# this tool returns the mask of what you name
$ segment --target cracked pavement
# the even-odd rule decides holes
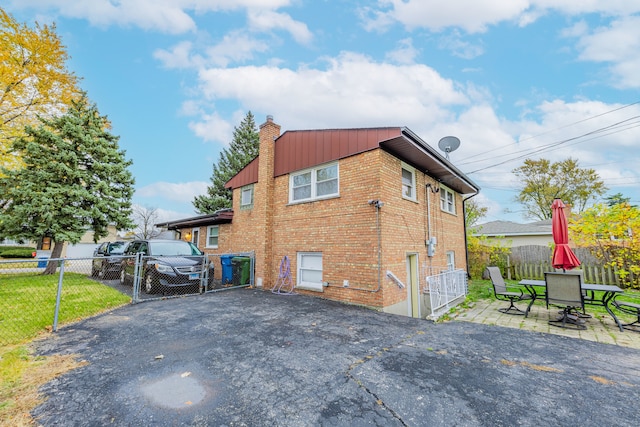
[[[132,425],[247,426],[279,425],[296,426],[411,426],[434,425],[477,426],[538,425],[635,426],[640,415],[637,399],[640,385],[640,350],[560,336],[465,322],[439,323],[397,316],[301,295],[284,296],[253,289],[239,289],[211,294],[130,305],[60,329],[58,333],[36,343],[36,353],[44,355],[74,353],[90,363],[49,383],[41,389],[48,399],[32,413],[42,426]]]

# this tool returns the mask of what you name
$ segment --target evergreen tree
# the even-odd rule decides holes
[[[221,209],[232,207],[232,192],[224,187],[225,183],[227,182],[258,155],[259,149],[259,134],[252,113],[249,111],[239,126],[234,128],[233,139],[229,147],[222,150],[217,164],[213,164],[213,172],[211,178],[211,184],[207,189],[207,194],[194,197],[193,204],[196,210],[202,214],[211,214]]]
[[[0,169],[0,236],[24,240],[39,240],[44,237],[50,237],[55,241],[52,258],[60,257],[64,242],[78,243],[85,232],[92,230],[95,241],[108,234],[107,226],[113,224],[119,229],[131,228],[131,202],[134,180],[128,169],[132,162],[125,159],[125,154],[118,146],[118,138],[107,131],[109,124],[105,116],[100,116],[95,104],[90,104],[84,93],[78,101],[73,101],[65,115],[52,119],[40,119],[41,123],[37,128],[27,126],[25,136],[15,139],[12,149],[21,154],[25,167],[17,170]],[[44,273],[55,273],[56,263],[50,263]]]

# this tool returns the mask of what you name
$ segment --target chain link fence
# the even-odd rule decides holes
[[[68,259],[0,260],[0,346],[18,344],[32,339],[44,331],[56,331],[59,325],[72,322],[113,309],[124,304],[194,295],[253,285],[255,257],[254,253],[237,253],[232,254],[179,257],[117,256]]]

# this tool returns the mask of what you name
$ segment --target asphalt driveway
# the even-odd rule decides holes
[[[42,390],[49,399],[32,413],[41,425],[48,426],[165,426],[184,425],[207,426],[511,426],[570,425],[593,426],[636,426],[640,417],[640,350],[558,336],[466,322],[433,323],[429,321],[406,318],[304,296],[281,296],[249,288],[199,296],[131,305],[62,329],[55,335],[37,344],[38,353],[46,355],[76,353],[90,363],[48,384]]]

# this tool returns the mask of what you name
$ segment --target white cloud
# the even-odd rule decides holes
[[[374,29],[378,27],[386,27],[393,21],[399,22],[410,30],[417,28],[428,28],[434,31],[439,31],[445,28],[452,27],[462,28],[469,33],[485,32],[488,26],[504,21],[516,20],[529,6],[530,2],[526,0],[512,0],[508,1],[496,0],[478,0],[474,1],[462,0],[449,0],[445,2],[436,2],[416,0],[384,0],[379,2],[385,7],[381,10],[373,10],[369,12],[370,17],[365,19],[364,26],[368,29]]]
[[[365,56],[352,53],[343,53],[337,57],[325,59],[326,69],[301,67],[296,70],[265,66],[252,66],[229,68],[211,68],[200,72],[201,93],[209,99],[236,99],[245,108],[287,118],[288,125],[317,127],[356,126],[377,126],[384,124],[422,123],[426,126],[447,119],[450,114],[448,108],[466,104],[468,100],[464,92],[455,87],[453,81],[443,78],[430,67],[418,64],[397,66],[375,62]]]
[[[251,37],[242,31],[234,31],[224,36],[223,40],[214,46],[207,48],[206,52],[208,59],[208,63],[218,66],[225,67],[232,63],[242,62],[253,59],[255,52],[265,52],[269,47],[265,42]]]
[[[399,64],[413,64],[415,60],[419,53],[419,50],[414,47],[411,38],[407,38],[399,41],[395,50],[389,52],[385,55],[386,59],[394,63]]]
[[[575,27],[565,34],[579,35],[578,47],[580,51],[579,58],[584,61],[603,62],[611,63],[610,70],[612,75],[610,81],[617,86],[623,88],[640,88],[640,82],[640,33],[640,16],[633,16],[612,21],[609,26],[597,28],[587,33],[582,26]]]
[[[214,142],[218,142],[224,144],[228,144],[231,139],[231,136],[233,132],[233,127],[230,123],[219,116],[217,112],[216,112],[210,114],[202,112],[200,121],[193,121],[189,123],[189,128],[199,137],[205,141]]]
[[[36,8],[42,13],[48,12],[57,15],[87,20],[93,25],[104,27],[113,25],[126,26],[135,26],[147,30],[152,30],[175,34],[188,32],[196,30],[195,22],[189,13],[201,13],[234,10],[270,10],[277,9],[290,4],[292,0],[142,0],[9,0],[12,9]]]
[[[150,199],[159,198],[173,202],[182,203],[192,201],[196,195],[205,194],[208,185],[206,182],[198,181],[192,182],[178,183],[162,182],[158,182],[147,185],[136,190],[135,195],[136,198]]]
[[[451,34],[441,37],[438,44],[439,48],[451,51],[453,55],[466,59],[472,59],[484,54],[484,48],[478,43],[472,43],[465,41],[458,31],[453,31]]]
[[[248,12],[249,27],[253,30],[262,32],[277,29],[284,30],[290,33],[295,40],[301,44],[309,44],[313,38],[312,34],[304,23],[292,19],[291,16],[285,13],[278,13],[271,10],[250,10]]]
[[[489,26],[496,25],[502,22],[514,22],[523,27],[535,21],[550,11],[572,16],[594,13],[610,16],[620,16],[629,15],[640,11],[640,3],[636,1],[620,0],[587,0],[583,1],[569,0],[474,0],[449,0],[445,2],[439,2],[419,0],[380,0],[378,9],[371,7],[360,8],[360,16],[366,31],[379,30],[384,31],[396,21],[410,30],[417,28],[426,28],[432,31],[440,31],[446,28],[459,28],[468,33],[478,33],[485,32]]]

